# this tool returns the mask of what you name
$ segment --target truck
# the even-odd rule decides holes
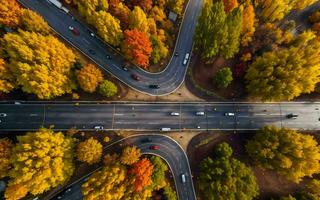
[[[61,2],[57,0],[47,0],[48,2],[52,4],[66,13],[69,13],[69,10],[63,6]]]

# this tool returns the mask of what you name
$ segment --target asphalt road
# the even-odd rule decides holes
[[[184,151],[179,144],[170,138],[166,136],[154,134],[152,135],[137,135],[126,138],[112,145],[105,149],[108,153],[119,152],[123,146],[130,146],[134,145],[139,147],[143,154],[151,154],[159,156],[163,158],[167,162],[171,169],[175,181],[175,185],[177,190],[177,194],[180,200],[195,200],[196,198],[192,180],[191,171],[189,165],[187,156]],[[51,199],[72,200],[80,200],[84,197],[81,192],[81,186],[85,181],[85,177],[73,184],[67,189],[71,188],[70,191],[66,189]],[[157,150],[152,150],[148,149],[153,145],[159,145],[161,149]],[[185,174],[186,178],[186,182],[182,184],[181,177],[182,174]],[[145,138],[150,138],[152,142],[143,142]]]
[[[253,130],[258,129],[266,125],[274,125],[280,127],[287,127],[297,129],[320,130],[319,111],[320,103],[215,103],[131,103],[87,104],[81,103],[80,105],[74,104],[33,104],[29,103],[17,105],[4,103],[0,105],[0,113],[6,113],[7,117],[0,117],[0,131],[21,131],[36,130],[42,126],[47,127],[54,125],[55,130],[66,130],[72,127],[82,130],[92,130],[96,126],[102,126],[107,130],[118,130],[157,131],[161,128],[169,128],[173,131],[191,130],[195,129],[204,130]],[[290,119],[286,117],[291,113],[298,114],[298,119]],[[203,111],[205,113],[202,117],[195,114],[199,111]],[[181,114],[178,116],[171,116],[172,111]],[[226,116],[225,113],[234,113],[234,116]]]
[[[121,81],[132,88],[149,95],[165,95],[170,93],[177,89],[181,85],[184,80],[188,65],[183,65],[183,61],[186,53],[190,53],[193,45],[193,35],[196,27],[197,19],[202,7],[202,0],[190,0],[186,9],[180,32],[176,43],[175,52],[179,53],[178,57],[173,56],[165,70],[159,73],[150,73],[133,66],[129,66],[129,71],[124,71],[122,68],[126,62],[123,57],[116,53],[109,47],[105,45],[96,37],[91,36],[86,26],[73,19],[68,15],[45,0],[17,0],[24,6],[33,10],[40,14],[54,30],[68,42],[74,46],[90,58],[103,69],[111,73]],[[75,26],[80,32],[80,36],[74,36],[68,28],[70,25]],[[141,80],[139,81],[134,80],[130,75],[135,74],[139,76]],[[152,89],[148,87],[153,84],[159,85],[160,89]],[[94,55],[89,53],[90,48],[97,53]],[[112,59],[108,60],[105,55],[111,55]]]

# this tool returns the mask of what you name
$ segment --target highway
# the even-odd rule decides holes
[[[167,162],[171,169],[175,182],[175,186],[177,190],[177,195],[180,200],[195,200],[196,198],[192,180],[191,171],[189,165],[187,156],[179,144],[172,139],[166,136],[155,134],[150,135],[136,135],[125,138],[120,141],[113,144],[104,149],[109,153],[120,152],[122,146],[131,146],[133,145],[138,146],[143,154],[149,154],[156,155],[161,157]],[[84,197],[81,192],[81,186],[85,181],[86,176],[82,178],[82,179],[74,183],[67,187],[68,189],[71,188],[71,192],[66,189],[62,192],[51,199],[72,200],[80,200]],[[159,145],[161,149],[157,150],[150,150],[149,147],[153,145]],[[186,182],[182,184],[181,178],[181,174],[186,174]],[[144,142],[144,138],[150,138],[152,142]]]
[[[159,73],[150,73],[134,66],[129,66],[129,71],[124,71],[122,68],[126,62],[123,57],[116,53],[109,47],[101,42],[99,38],[91,36],[86,26],[71,18],[72,17],[48,2],[44,0],[17,0],[26,7],[39,13],[48,23],[53,29],[57,33],[65,40],[75,47],[87,56],[100,67],[112,74],[128,86],[136,90],[149,95],[157,96],[166,95],[176,90],[183,83],[188,64],[183,66],[183,61],[186,53],[191,53],[193,45],[193,34],[194,34],[198,16],[202,7],[202,0],[190,0],[185,11],[184,17],[176,43],[174,52],[178,52],[179,56],[172,56],[170,61],[165,70]],[[70,25],[77,28],[80,32],[79,36],[74,36],[68,28]],[[131,76],[133,74],[140,76],[140,81],[133,80]],[[151,85],[159,85],[160,89],[153,89],[148,87]],[[90,49],[95,51],[97,53],[94,55],[89,52]],[[106,55],[111,55],[113,59],[107,59]]]
[[[124,130],[147,131],[158,131],[162,128],[169,128],[173,131],[194,130],[255,130],[267,125],[272,125],[297,129],[318,130],[320,129],[319,113],[320,103],[232,103],[203,103],[198,102],[192,103],[150,103],[110,102],[106,104],[95,103],[59,103],[52,104],[48,103],[23,103],[18,105],[11,103],[0,103],[0,113],[5,113],[6,117],[0,117],[1,121],[0,126],[0,131],[28,131],[37,130],[40,126],[49,127],[53,125],[55,130],[66,130],[73,127],[82,130],[93,130],[95,126],[102,126],[106,130]],[[298,119],[288,118],[287,114],[298,114]],[[204,112],[204,115],[198,116],[195,112]],[[178,113],[180,116],[171,116],[172,112]],[[233,113],[235,116],[226,116],[226,113]]]

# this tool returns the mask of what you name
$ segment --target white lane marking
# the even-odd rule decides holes
[[[263,115],[267,115],[265,114],[252,114],[256,116],[261,115],[262,116]]]
[[[113,65],[111,66],[118,67],[117,65],[113,64],[111,64]]]
[[[82,40],[86,43],[90,45],[90,42],[84,38]]]
[[[35,116],[38,116],[38,114],[33,113],[29,115],[32,117]]]
[[[123,116],[125,114],[115,113],[114,116]]]
[[[248,115],[241,115],[243,116],[237,116],[241,118],[241,117],[245,118],[246,117],[251,117]]]

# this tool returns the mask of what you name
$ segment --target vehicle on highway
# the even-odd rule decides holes
[[[185,174],[181,174],[181,179],[182,183],[185,183],[186,182],[186,178]]]
[[[16,101],[15,100],[14,104],[18,105],[22,104],[20,102]]]
[[[181,114],[176,112],[171,112],[170,115],[173,116],[179,116]]]
[[[197,128],[198,129],[202,128],[198,125]]]
[[[175,52],[174,56],[177,56],[175,57],[179,56],[178,52]]]
[[[132,74],[131,76],[134,80],[139,81],[140,79],[141,78],[137,75],[136,74]]]
[[[95,55],[96,53],[94,50],[90,49],[89,48],[89,53],[92,53],[90,54]]]
[[[234,113],[228,112],[230,113],[225,113],[225,116],[235,116],[235,113]]]
[[[202,116],[206,114],[202,111],[200,111],[196,112],[197,117],[198,116]]]
[[[159,150],[160,148],[160,146],[156,145],[152,145],[154,146],[150,146],[149,149],[154,150]]]
[[[121,68],[125,71],[128,71],[128,68],[125,66],[124,66]]]
[[[183,63],[183,65],[186,65],[188,61],[190,54],[188,52],[185,56]]]
[[[99,130],[103,130],[105,128],[102,126],[94,126],[94,129]]]
[[[151,84],[150,86],[149,84],[149,88],[154,89],[159,89],[160,87],[160,86],[155,84]]]
[[[110,60],[111,58],[111,56],[110,55],[106,55],[106,58]]]
[[[141,140],[141,143],[148,143],[152,142],[151,138],[145,138]]]
[[[91,32],[90,35],[93,37],[95,37],[95,34]]]
[[[212,110],[215,111],[218,109],[214,107]]]
[[[170,131],[172,129],[170,128],[160,128],[160,131]]]
[[[295,114],[291,113],[286,116],[286,117],[290,119],[292,119],[290,118],[294,119],[298,118],[298,114]]]
[[[65,190],[65,193],[67,193],[71,192],[72,189],[71,188],[67,188],[69,189]]]
[[[72,26],[67,27],[69,28],[69,29],[74,35],[79,36],[80,35],[80,31],[74,27]]]
[[[5,113],[0,113],[0,117],[6,117],[8,115]]]

